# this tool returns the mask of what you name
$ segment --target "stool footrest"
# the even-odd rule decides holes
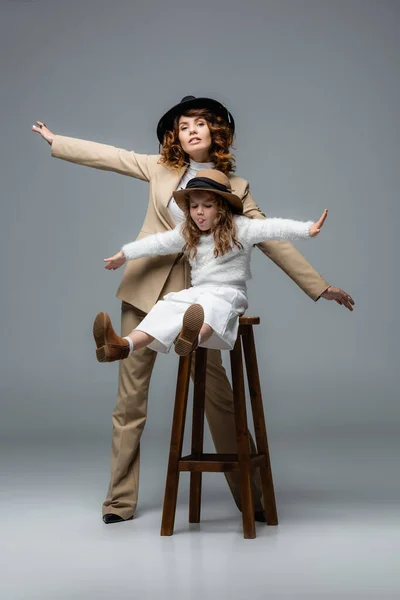
[[[182,457],[179,461],[178,465],[179,471],[190,472],[226,472],[239,471],[239,463],[237,454],[213,454],[204,453],[200,454],[192,454]],[[265,454],[250,454],[250,461],[253,468],[261,465],[266,464],[267,458]]]

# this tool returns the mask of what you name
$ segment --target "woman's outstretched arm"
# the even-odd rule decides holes
[[[51,147],[51,152],[52,156],[58,158],[77,164],[103,170],[115,172],[145,181],[150,181],[154,169],[159,159],[159,155],[146,155],[118,148],[108,145],[55,134],[42,121],[36,121],[36,125],[32,126],[32,130],[40,135]]]

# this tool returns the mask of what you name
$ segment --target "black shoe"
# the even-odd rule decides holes
[[[104,515],[103,515],[102,519],[105,524],[109,524],[121,522],[128,521],[133,519],[133,516],[129,517],[130,518],[124,519],[117,514],[109,513]]]
[[[265,515],[263,510],[259,510],[261,511],[255,511],[254,516],[255,521],[260,522],[266,523],[266,520]]]

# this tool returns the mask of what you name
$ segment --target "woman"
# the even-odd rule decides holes
[[[138,239],[151,234],[172,229],[183,219],[183,214],[171,196],[175,190],[185,188],[188,181],[203,169],[216,168],[228,175],[232,188],[243,203],[243,213],[252,218],[266,218],[250,196],[248,181],[233,175],[233,158],[230,151],[235,125],[232,116],[226,108],[215,100],[188,96],[166,113],[159,121],[156,133],[162,146],[161,155],[142,155],[110,146],[53,134],[40,120],[32,129],[43,137],[51,146],[51,156],[98,169],[112,171],[150,182],[150,197],[146,216]],[[140,439],[146,420],[148,390],[156,353],[144,347],[120,363],[117,403],[113,415],[113,430],[110,485],[103,507],[103,519],[106,524],[132,519],[137,506],[139,475]],[[189,267],[181,254],[142,258],[128,263],[116,297],[122,300],[121,335],[125,336],[136,327],[157,301],[169,292],[175,292],[189,286]],[[232,393],[218,350],[209,350],[208,357],[206,399],[206,414],[213,440],[218,453],[235,453],[236,441]],[[259,248],[281,268],[315,301],[321,296],[332,299],[352,310],[353,299],[340,289],[330,287],[289,242],[268,241],[258,244]],[[256,519],[264,520],[258,474],[255,472],[253,490],[254,507]],[[236,504],[240,509],[240,490],[238,473],[226,474]],[[256,448],[251,439],[252,451]]]

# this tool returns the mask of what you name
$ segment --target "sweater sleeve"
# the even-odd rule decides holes
[[[301,239],[308,239],[310,236],[309,231],[310,227],[313,223],[313,221],[306,222],[288,219],[279,218],[257,219],[249,219],[242,216],[240,229],[242,226],[245,240],[252,244],[256,244],[269,239],[278,240]],[[243,222],[242,219],[247,219]]]
[[[122,251],[128,260],[132,260],[146,256],[163,255],[173,254],[182,250],[185,241],[181,233],[181,225],[179,225],[170,231],[153,234],[139,240],[126,244],[122,247]]]

